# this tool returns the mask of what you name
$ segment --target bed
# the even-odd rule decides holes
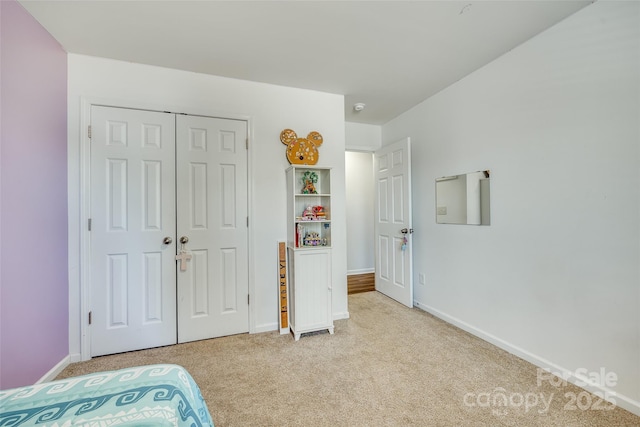
[[[192,377],[184,368],[176,365],[151,365],[112,371],[102,372],[24,387],[0,391],[0,426],[36,426],[59,427],[75,426],[92,427],[115,426],[173,426],[206,427],[213,426],[212,419],[199,389]]]

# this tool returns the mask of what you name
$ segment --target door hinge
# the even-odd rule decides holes
[[[91,325],[92,323],[92,312],[91,310],[88,314],[88,324]]]
[[[92,137],[92,128],[90,124],[88,127],[88,138],[91,139]]]
[[[90,217],[88,220],[88,231],[91,231],[92,225],[92,220]]]
[[[250,294],[248,294],[247,297],[247,303],[249,306],[250,302]]]
[[[249,227],[249,217],[246,217],[246,226]]]
[[[248,146],[249,142],[248,137],[245,141],[246,145],[245,143],[246,147],[247,151],[248,150]]]

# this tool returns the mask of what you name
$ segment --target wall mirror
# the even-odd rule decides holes
[[[436,179],[436,223],[442,224],[490,225],[490,170],[480,171],[457,175],[441,177]]]

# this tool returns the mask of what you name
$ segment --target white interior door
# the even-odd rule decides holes
[[[239,333],[248,332],[248,274],[247,175],[247,124],[243,121],[179,115],[177,119],[177,218],[178,251],[181,237],[189,240],[184,247],[191,256],[184,271],[178,267],[178,342],[184,342]]]
[[[375,242],[376,264],[375,286],[377,290],[409,307],[413,307],[412,242],[411,199],[410,140],[407,138],[385,147],[374,153],[374,176],[376,185],[375,220]]]
[[[166,237],[173,239],[175,234],[175,119],[174,114],[94,106],[91,110],[92,137],[91,142],[91,308],[92,314],[91,355],[95,356],[171,344],[176,342],[176,282],[175,246],[164,242]]]
[[[247,141],[247,124],[243,121],[220,119],[108,107],[93,106],[91,110],[91,286],[91,357],[245,332],[249,329],[248,310]],[[190,239],[183,247],[191,257],[182,268],[175,255],[181,251],[180,237]]]

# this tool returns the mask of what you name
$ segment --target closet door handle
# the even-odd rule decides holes
[[[171,244],[173,240],[172,239],[172,238],[168,236],[163,239],[163,244],[167,245]]]

